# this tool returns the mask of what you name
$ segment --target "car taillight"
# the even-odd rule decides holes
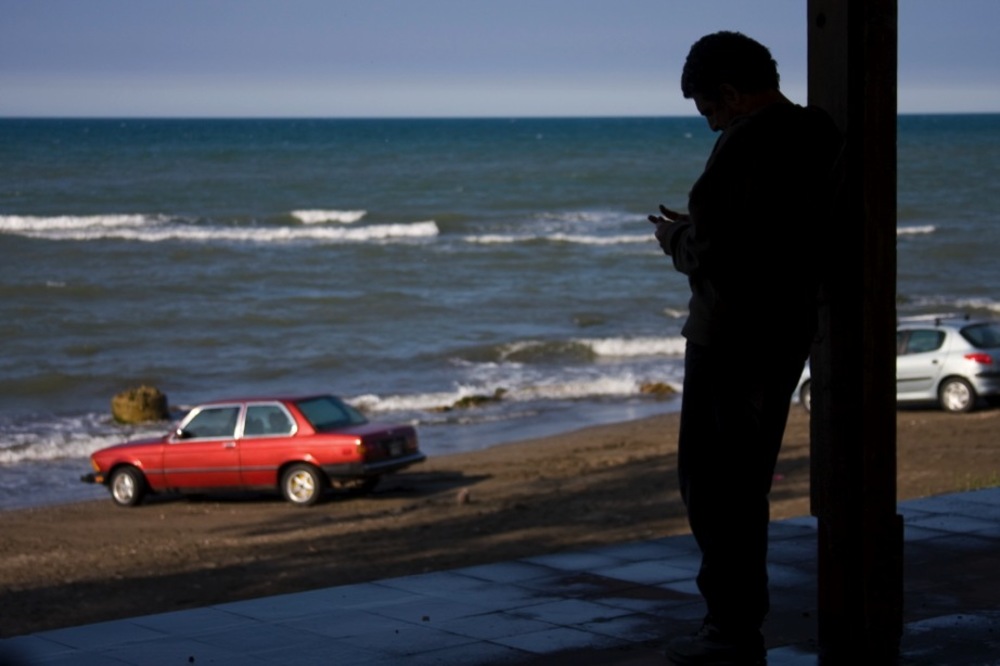
[[[969,353],[964,355],[965,359],[984,365],[990,365],[993,363],[993,359],[991,355],[986,353]]]

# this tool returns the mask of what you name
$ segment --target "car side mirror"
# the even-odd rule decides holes
[[[178,427],[174,432],[173,435],[175,439],[180,440],[187,439],[191,437],[191,433],[183,428]]]

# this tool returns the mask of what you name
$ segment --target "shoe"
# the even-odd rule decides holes
[[[766,652],[762,635],[757,631],[737,635],[727,634],[713,625],[706,623],[696,634],[676,638],[669,642],[665,651],[667,658],[677,666],[766,666]]]

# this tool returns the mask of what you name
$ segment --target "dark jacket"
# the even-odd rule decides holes
[[[673,224],[662,244],[678,270],[688,275],[692,293],[689,318],[682,332],[689,341],[705,345],[771,341],[786,334],[812,334],[815,324],[816,292],[822,266],[831,258],[822,256],[821,234],[831,223],[831,172],[842,141],[831,119],[823,111],[780,102],[735,121],[718,139],[704,171],[691,190],[688,205],[690,221]]]

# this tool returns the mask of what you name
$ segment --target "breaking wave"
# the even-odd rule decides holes
[[[280,242],[353,243],[431,238],[439,234],[438,226],[434,220],[410,223],[382,224],[348,228],[310,225],[306,226],[234,225],[230,226],[194,224],[163,215],[101,215],[97,216],[0,216],[0,232],[34,238],[65,241],[124,240],[153,243],[166,241],[271,243]]]
[[[305,224],[319,224],[332,222],[334,223],[351,224],[360,220],[368,213],[364,210],[299,210],[290,212],[292,216]]]
[[[932,234],[936,232],[936,227],[933,225],[915,225],[911,226],[897,227],[897,236],[910,235],[921,235]]]
[[[488,244],[510,244],[540,242],[567,243],[602,246],[650,243],[652,238],[651,234],[635,235],[623,235],[603,236],[588,234],[576,234],[561,232],[555,232],[548,234],[488,234],[467,236],[464,240],[469,243]]]

